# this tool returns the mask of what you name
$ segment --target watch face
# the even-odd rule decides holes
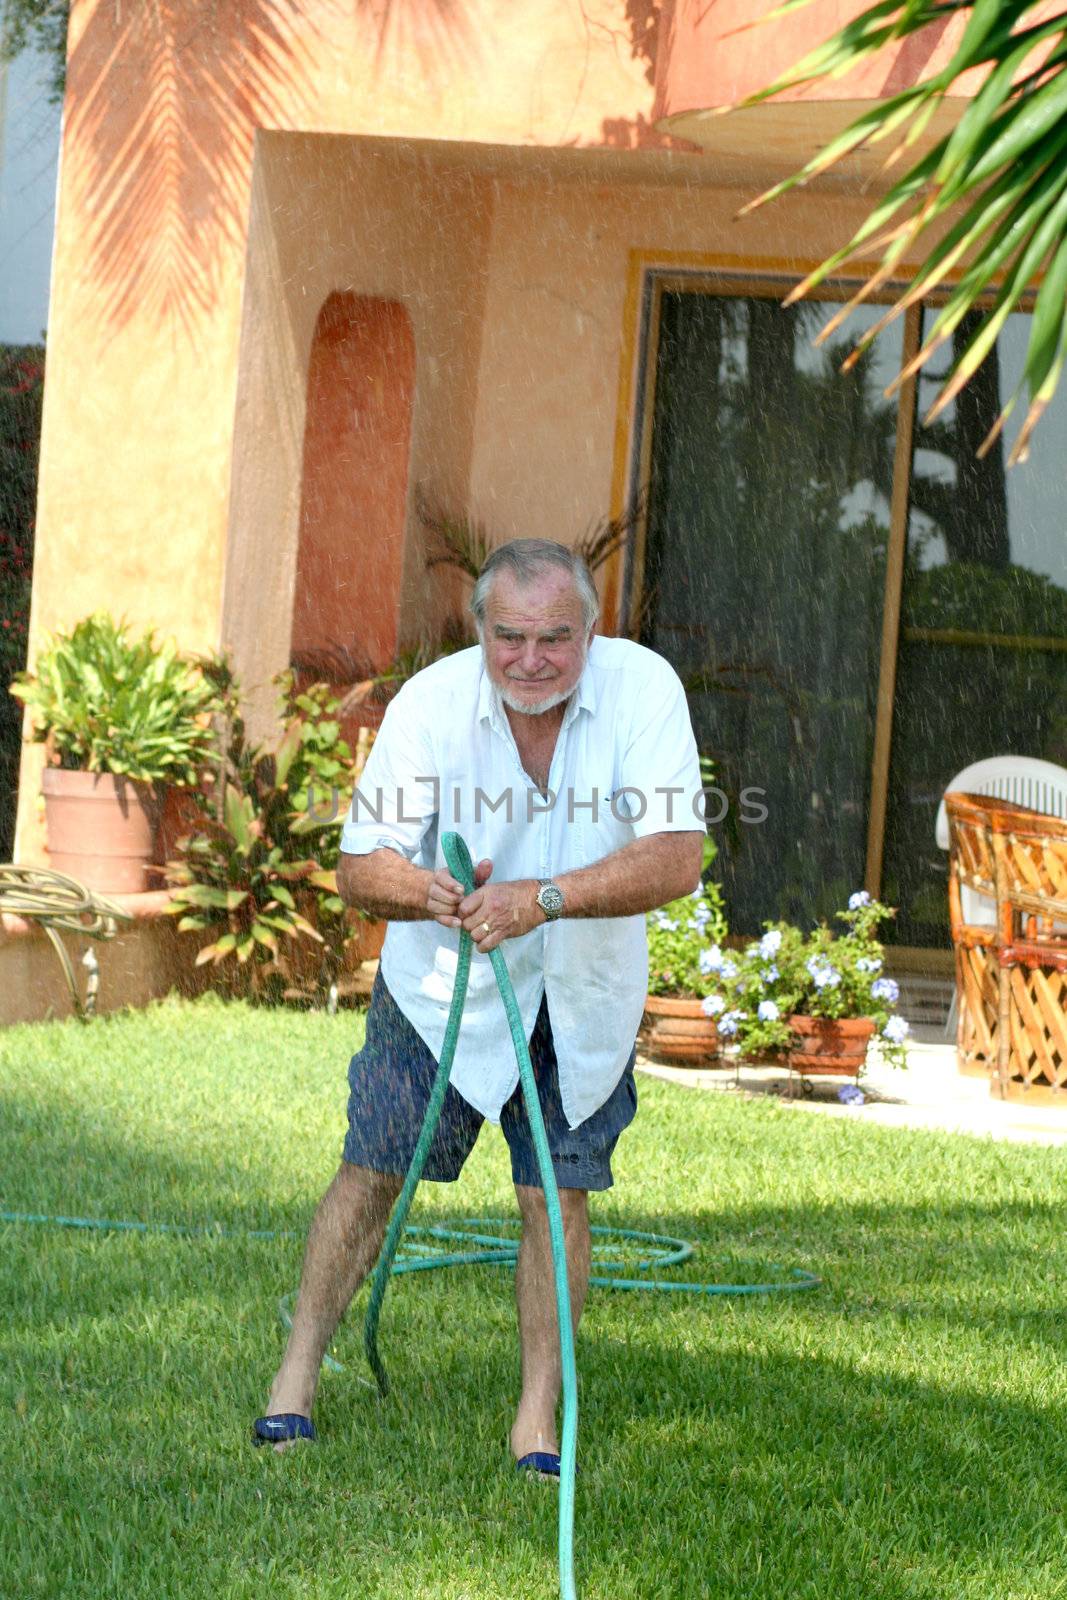
[[[538,900],[546,914],[553,915],[558,915],[563,908],[564,898],[562,891],[555,885],[549,884],[542,887],[538,895]]]

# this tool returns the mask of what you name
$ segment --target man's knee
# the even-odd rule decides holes
[[[334,1201],[346,1223],[361,1229],[368,1224],[385,1223],[404,1181],[397,1175],[383,1173],[342,1161],[328,1192],[327,1198]]]
[[[543,1190],[539,1187],[515,1185],[516,1195],[524,1228],[547,1231],[547,1207]],[[565,1232],[580,1226],[588,1219],[588,1191],[572,1188],[561,1188],[558,1193]]]

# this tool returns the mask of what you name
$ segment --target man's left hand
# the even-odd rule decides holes
[[[460,901],[457,912],[462,927],[470,933],[478,951],[484,954],[499,946],[505,939],[522,936],[546,920],[536,898],[538,886],[536,880],[518,880],[496,884],[486,883]]]

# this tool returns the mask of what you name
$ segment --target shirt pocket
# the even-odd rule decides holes
[[[635,797],[627,794],[615,800],[614,811],[611,804],[617,792],[617,780],[598,789],[596,813],[588,809],[575,813],[579,823],[582,864],[591,865],[622,848],[634,839],[634,830],[627,811],[627,801],[632,805]]]
[[[458,949],[441,943],[436,949],[431,970],[423,979],[420,986],[423,994],[433,1000],[446,1005],[451,1003],[455,982],[458,960]],[[469,974],[467,993],[470,999],[496,985],[496,980],[492,964],[488,957],[473,951]]]

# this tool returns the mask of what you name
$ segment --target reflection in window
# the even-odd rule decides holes
[[[669,658],[686,682],[699,747],[714,759],[732,811],[716,833],[722,849],[714,870],[724,883],[731,928],[745,934],[782,915],[807,923],[833,913],[863,881],[869,782],[897,406],[882,396],[899,363],[899,344],[886,337],[845,377],[839,363],[878,308],[852,318],[847,331],[816,350],[810,341],[837,307],[814,303],[784,310],[776,300],[668,292],[662,295],[652,441],[643,641]],[[766,822],[745,824],[738,799],[746,786],[764,791]]]
[[[1021,405],[983,462],[975,454],[1021,374],[1029,331],[1028,315],[1009,317],[994,352],[953,404],[927,427],[920,425],[952,358],[946,353],[920,374],[894,715],[883,894],[901,907],[895,938],[912,945],[947,945],[946,856],[934,846],[935,813],[943,791],[956,773],[977,759],[1014,752],[1067,765],[1067,489],[1062,468],[1067,447],[1067,393],[1060,389],[1033,438],[1030,462],[1008,471],[1004,465],[1026,409]],[[957,332],[955,352],[970,339],[975,324],[971,319]]]

